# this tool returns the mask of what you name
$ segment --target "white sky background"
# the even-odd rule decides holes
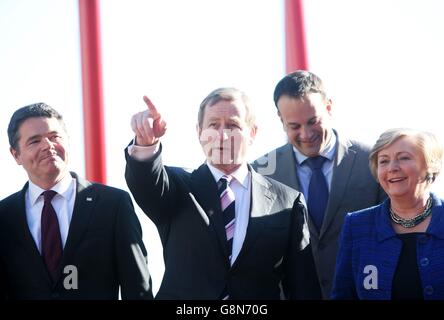
[[[342,132],[372,145],[385,129],[397,127],[409,127],[431,131],[444,143],[443,117],[444,103],[443,99],[444,49],[443,33],[444,27],[444,2],[439,0],[334,0],[305,0],[305,14],[310,69],[323,78],[334,103],[333,111],[336,127]],[[444,177],[438,177],[433,190],[444,196]]]
[[[146,93],[167,119],[169,130],[163,140],[166,164],[196,168],[204,160],[194,131],[199,103],[211,90],[221,86],[235,86],[247,92],[256,106],[260,130],[250,160],[286,142],[271,97],[275,84],[284,74],[284,47],[283,0],[172,0],[168,1],[146,0],[104,0],[102,4],[102,36],[107,149],[108,184],[125,189],[123,149],[133,136],[129,124],[131,115],[146,108],[141,98]],[[305,15],[310,69],[324,79],[334,104],[333,115],[340,133],[373,144],[381,132],[390,127],[408,126],[432,131],[444,141],[441,119],[444,65],[443,19],[444,3],[440,0],[305,0]],[[23,169],[16,165],[8,150],[7,125],[14,110],[27,104],[43,101],[58,109],[64,116],[71,138],[71,169],[84,175],[81,81],[77,0],[0,0],[0,162],[3,173],[0,185],[0,199],[20,189],[27,178]],[[154,278],[154,290],[158,287],[162,270],[159,246],[154,229],[147,219],[141,216],[150,257],[150,268]],[[441,178],[434,187],[438,194],[444,195]]]

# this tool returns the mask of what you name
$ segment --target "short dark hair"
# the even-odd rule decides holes
[[[322,81],[319,77],[311,72],[304,70],[298,70],[287,75],[279,81],[275,88],[274,93],[274,100],[276,107],[278,107],[277,103],[282,96],[286,95],[295,98],[300,98],[310,93],[320,93],[324,100],[328,98]]]
[[[51,118],[56,118],[61,124],[66,133],[66,128],[62,116],[57,111],[50,106],[44,103],[36,103],[21,108],[15,111],[11,118],[7,129],[9,142],[11,148],[18,150],[18,142],[20,138],[19,133],[19,129],[22,123],[26,120],[30,118],[40,117]]]

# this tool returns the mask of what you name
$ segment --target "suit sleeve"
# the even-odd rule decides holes
[[[153,299],[151,281],[148,269],[147,260],[147,253],[142,240],[142,230],[129,195],[125,192],[120,199],[118,206],[115,228],[115,236],[116,256],[121,294],[122,299]]]
[[[322,297],[310,242],[310,238],[307,221],[307,213],[305,203],[302,194],[299,194],[292,207],[292,222],[291,231],[292,229],[290,245],[288,251],[287,260],[284,266],[285,269],[283,285],[285,294],[288,299],[309,300],[314,300],[321,299]]]
[[[357,299],[356,289],[353,276],[352,263],[352,245],[353,241],[351,229],[351,216],[347,215],[344,222],[341,235],[336,265],[336,270],[333,283],[333,287],[331,295],[331,298],[336,300],[343,299],[350,300]]]
[[[158,226],[169,219],[169,214],[175,212],[174,208],[178,206],[178,201],[175,184],[170,178],[166,168],[163,166],[161,154],[162,146],[160,146],[159,152],[155,154],[153,158],[145,161],[139,161],[129,156],[127,149],[125,149],[126,164],[125,177],[128,186],[136,202],[148,217]]]

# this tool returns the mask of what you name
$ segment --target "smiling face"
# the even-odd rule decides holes
[[[23,166],[32,182],[44,189],[49,189],[63,178],[67,172],[68,157],[66,149],[67,141],[67,136],[65,131],[61,124],[56,118],[37,117],[33,117],[25,120],[20,126],[18,131],[19,137],[17,149],[10,148],[11,153],[18,164]]]
[[[317,93],[310,93],[302,97],[296,98],[285,95],[281,96],[277,103],[280,117],[287,135],[289,142],[293,144],[300,152],[306,156],[311,157],[317,156],[324,149],[330,138],[332,133],[331,123],[331,101],[323,98],[321,94]]]
[[[424,196],[429,185],[425,178],[427,174],[427,168],[424,156],[416,145],[415,140],[410,137],[401,137],[390,145],[378,152],[377,157],[377,177],[381,186],[391,199],[418,199]]]
[[[236,170],[240,165],[246,163],[246,159],[248,148],[252,143],[256,134],[256,127],[250,127],[246,121],[246,108],[243,102],[240,100],[229,101],[225,100],[222,100],[210,106],[206,106],[201,127],[197,129],[200,141],[208,162],[225,173],[229,174]]]

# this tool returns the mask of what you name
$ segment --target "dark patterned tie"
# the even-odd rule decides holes
[[[228,259],[231,264],[233,241],[235,226],[235,196],[232,189],[228,187],[233,177],[224,175],[220,179],[218,183],[218,189],[220,197],[222,213],[225,227],[226,243],[229,257]],[[226,286],[222,292],[221,299],[224,300],[230,300],[230,295]]]
[[[324,163],[327,159],[322,156],[317,156],[310,158],[306,159],[305,161],[312,171],[312,173],[309,184],[308,195],[308,199],[307,203],[308,211],[318,231],[320,231],[324,217],[329,195],[328,187],[326,179],[322,171],[322,167]]]
[[[55,281],[57,276],[57,270],[59,266],[62,255],[62,244],[58,220],[56,213],[51,203],[51,201],[57,193],[52,190],[48,190],[42,193],[44,197],[44,204],[41,217],[41,232],[42,250],[42,254],[44,261],[53,281]]]
[[[230,262],[231,260],[232,250],[234,233],[235,227],[235,196],[232,190],[229,185],[231,181],[232,177],[224,175],[224,176],[220,178],[218,187],[221,203],[221,207],[224,219],[225,230],[227,242],[227,246],[229,257]]]

